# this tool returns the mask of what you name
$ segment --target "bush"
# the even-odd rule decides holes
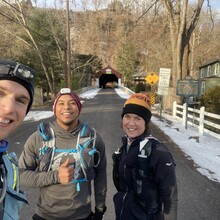
[[[220,114],[220,86],[216,86],[208,90],[208,92],[204,93],[201,97],[200,102],[200,106],[204,106],[207,112],[210,112],[216,114]]]
[[[140,93],[138,92],[146,91],[146,86],[142,83],[138,83],[135,88],[135,93]]]

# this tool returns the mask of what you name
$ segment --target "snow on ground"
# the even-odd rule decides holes
[[[220,182],[220,140],[207,134],[201,136],[196,128],[189,126],[185,129],[181,122],[169,115],[162,112],[162,119],[166,120],[161,120],[156,117],[152,116],[152,122],[155,124],[178,145],[187,156],[188,158],[193,160],[196,167],[198,171],[202,174],[206,176],[211,180],[218,182]],[[26,117],[25,116],[25,121],[32,120],[36,121],[53,116],[53,111],[47,111],[43,112],[41,111],[30,111]],[[94,97],[98,93],[99,89],[92,89],[79,95],[83,99],[90,99]],[[118,95],[124,99],[126,99],[130,96],[120,89],[115,89]],[[153,108],[153,112],[158,110]],[[169,121],[169,123],[166,122]]]
[[[167,135],[177,144],[188,157],[193,160],[195,165],[200,173],[206,176],[213,181],[220,182],[220,140],[207,134],[201,136],[196,128],[189,126],[185,129],[181,122],[169,115],[162,112],[162,119],[164,118],[167,120],[161,120],[156,117],[152,117],[152,122],[158,126]],[[116,89],[116,91],[122,98],[126,99],[130,96],[119,89]],[[167,123],[168,119],[171,123]],[[154,113],[155,109],[152,108]]]

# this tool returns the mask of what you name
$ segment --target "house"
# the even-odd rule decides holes
[[[215,86],[220,85],[220,59],[216,59],[218,60],[214,60],[202,65],[202,66],[199,67],[199,71],[200,89],[200,94],[202,94],[208,91],[209,89],[214,87]]]
[[[137,73],[132,75],[135,85],[138,85],[136,84],[141,83],[146,84],[146,80],[145,79],[147,75],[147,73],[145,72],[141,72],[143,73]]]

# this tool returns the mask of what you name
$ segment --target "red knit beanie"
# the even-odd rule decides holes
[[[81,104],[79,96],[68,88],[62,88],[59,93],[57,93],[53,106],[54,115],[55,113],[56,105],[59,99],[62,95],[70,95],[75,101],[78,108],[80,114],[82,108],[82,104]]]

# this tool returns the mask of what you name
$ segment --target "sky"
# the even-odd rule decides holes
[[[66,8],[66,0],[37,0],[35,4],[37,5],[35,6],[41,7],[56,8],[58,9],[62,8]],[[86,9],[93,9],[88,7],[92,5],[93,5],[92,0],[69,0],[69,8],[73,10],[83,10],[84,7],[86,7]],[[106,0],[102,0],[103,4],[100,5],[106,4]]]
[[[220,140],[208,134],[200,135],[197,129],[192,127],[188,124],[187,129],[183,126],[181,122],[169,115],[162,112],[163,121],[153,116],[151,121],[159,127],[168,136],[174,141],[185,154],[189,160],[193,160],[196,168],[200,173],[206,176],[211,180],[220,183]],[[26,117],[25,116],[25,121],[36,121],[47,118],[51,117],[54,113],[51,111],[46,111],[42,113],[42,111],[30,111]],[[94,89],[78,95],[84,99],[93,99],[100,89]],[[126,99],[130,96],[121,90],[120,88],[114,89],[121,98]],[[158,111],[157,107],[152,106],[153,113]],[[167,123],[167,120],[172,121],[171,125]],[[193,138],[191,137],[200,137],[198,138]]]
[[[66,7],[66,0],[65,1],[55,0],[37,0],[37,5],[41,7],[50,7],[54,8],[55,7],[54,2],[56,2],[56,7],[58,8],[62,8]],[[83,0],[70,0],[70,8],[74,9],[73,10],[77,8],[82,8],[82,6],[81,2],[83,2]],[[217,10],[220,11],[220,1],[218,0],[209,0],[210,4],[211,4],[212,8]],[[207,5],[207,1],[205,0],[204,3],[205,8]],[[88,3],[92,0],[87,0],[87,5],[89,5]],[[193,2],[197,2],[197,0],[190,0]],[[60,2],[63,2],[61,5]],[[73,1],[74,3],[74,4],[72,3]]]
[[[220,10],[220,1],[218,0],[210,0],[210,3],[214,9],[216,9]],[[205,2],[205,4],[206,4],[206,3]]]

